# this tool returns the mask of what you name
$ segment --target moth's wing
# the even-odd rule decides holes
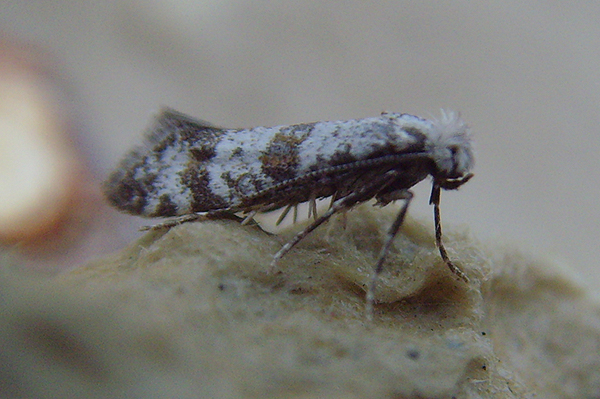
[[[144,143],[128,153],[103,185],[105,195],[110,203],[121,210],[132,214],[152,217],[161,216],[165,217],[181,215],[197,211],[206,211],[227,207],[227,203],[219,198],[212,198],[206,187],[206,175],[204,166],[214,152],[214,148],[224,130],[164,107],[154,119],[146,133]]]
[[[186,130],[190,136],[195,130],[199,136],[204,131],[224,130],[211,123],[203,120],[192,117],[168,107],[162,107],[158,114],[154,118],[146,132],[145,136],[146,146],[155,144],[163,141],[167,136],[171,135],[175,132]]]
[[[167,106],[163,106],[157,115],[156,120],[158,121],[162,120],[169,121],[167,120],[177,121],[181,121],[196,125],[199,127],[223,129],[211,123],[204,120],[192,117]]]

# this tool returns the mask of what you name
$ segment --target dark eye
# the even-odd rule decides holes
[[[448,146],[448,148],[452,154],[452,156],[456,155],[459,150],[459,147],[454,145],[450,146]]]

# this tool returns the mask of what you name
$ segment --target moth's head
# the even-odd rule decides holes
[[[432,130],[428,140],[428,148],[436,167],[436,177],[440,177],[446,179],[458,179],[464,177],[469,174],[474,165],[474,159],[473,150],[470,137],[467,126],[457,113],[442,111],[442,118],[432,121]]]

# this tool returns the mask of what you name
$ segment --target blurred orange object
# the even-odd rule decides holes
[[[44,55],[33,47],[0,41],[0,242],[7,244],[21,243],[28,247],[58,243],[51,236],[64,234],[65,225],[88,196],[86,187],[90,179],[83,157],[79,153],[72,136],[72,127],[62,88],[47,65]]]

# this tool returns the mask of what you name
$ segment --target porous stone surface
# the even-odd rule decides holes
[[[365,289],[389,224],[393,221],[394,209],[362,206],[312,233],[281,260],[274,271],[268,267],[274,253],[301,227],[296,226],[279,235],[270,235],[255,226],[242,226],[233,221],[189,223],[167,230],[148,233],[122,251],[45,281],[13,276],[10,268],[4,268],[0,322],[1,355],[0,386],[6,397],[285,398],[575,398],[600,396],[600,307],[564,271],[546,260],[534,259],[507,249],[488,250],[466,233],[448,230],[444,240],[451,257],[471,280],[465,284],[448,270],[435,247],[432,227],[409,219],[398,235],[377,286],[375,312],[372,323],[364,317]]]

